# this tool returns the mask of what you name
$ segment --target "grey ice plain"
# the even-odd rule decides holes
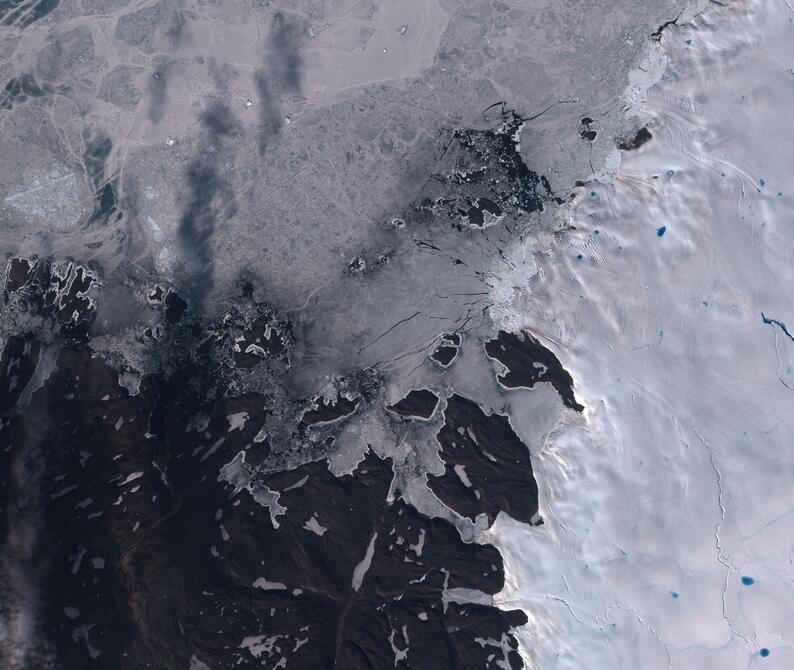
[[[252,3],[64,3],[38,22],[3,26],[3,80],[28,74],[47,94],[22,100],[6,95],[1,115],[4,168],[0,183],[4,253],[45,254],[58,250],[122,276],[130,263],[171,279],[211,313],[243,274],[255,277],[260,296],[293,316],[299,337],[294,382],[301,393],[318,385],[326,373],[365,366],[394,355],[393,349],[422,348],[436,330],[429,318],[458,323],[466,310],[461,300],[437,296],[487,290],[485,274],[504,240],[504,229],[460,234],[440,224],[401,232],[389,225],[422,197],[442,155],[446,130],[496,123],[482,111],[500,100],[526,118],[547,110],[522,129],[520,150],[529,168],[547,177],[555,194],[566,198],[576,180],[588,178],[631,126],[620,106],[629,71],[638,65],[652,31],[681,12],[682,2],[627,3],[604,8],[602,3],[364,2]],[[123,217],[111,225],[89,225],[98,189],[111,182]],[[115,336],[137,318],[117,304],[97,321]],[[392,262],[380,272],[354,276],[346,271],[351,260],[362,254],[372,265],[380,254],[390,254]],[[409,327],[360,354],[358,349],[416,310],[422,313]],[[578,136],[579,119],[597,118],[602,141],[590,145]],[[430,240],[442,253],[433,256],[416,247],[415,238]],[[450,266],[449,256],[466,259],[465,271]],[[95,161],[85,158],[104,143]],[[522,222],[525,231],[542,222]]]

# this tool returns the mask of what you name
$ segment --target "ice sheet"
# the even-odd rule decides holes
[[[794,136],[790,113],[794,103],[794,10],[783,0],[713,5],[691,25],[666,27],[661,43],[671,59],[662,81],[650,91],[646,107],[654,139],[639,150],[624,154],[611,182],[587,187],[570,213],[571,230],[546,253],[536,253],[537,273],[502,312],[504,321],[519,321],[547,338],[573,376],[586,411],[583,421],[569,413],[548,437],[535,464],[545,526],[531,529],[501,517],[492,533],[505,554],[509,579],[500,601],[525,608],[531,618],[521,640],[531,668],[794,668],[794,515],[792,429],[794,423],[793,326],[794,188],[791,159]]]

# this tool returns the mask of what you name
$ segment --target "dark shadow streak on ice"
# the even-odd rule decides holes
[[[794,341],[794,337],[789,331],[784,323],[776,319],[768,318],[762,311],[761,315],[764,324],[769,325],[778,326],[781,330],[790,340]]]

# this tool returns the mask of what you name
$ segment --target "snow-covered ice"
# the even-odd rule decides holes
[[[534,459],[545,525],[530,529],[501,516],[490,535],[504,552],[509,582],[497,599],[507,607],[523,607],[531,621],[520,634],[530,668],[794,668],[794,498],[791,476],[794,471],[794,175],[791,154],[794,138],[794,11],[786,0],[713,4],[690,24],[666,27],[661,44],[671,60],[661,81],[649,91],[646,109],[654,139],[639,150],[624,153],[611,181],[588,187],[570,213],[571,231],[547,253],[536,255],[537,272],[503,315],[543,336],[576,380],[578,398],[588,407],[583,418],[566,413]]]

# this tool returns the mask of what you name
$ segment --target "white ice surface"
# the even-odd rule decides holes
[[[260,577],[255,580],[252,587],[258,588],[264,590],[284,590],[287,588],[286,585],[280,582],[273,582],[269,581],[264,578]]]
[[[190,665],[188,670],[211,670],[206,664],[201,661],[194,655],[190,658]]]
[[[237,412],[226,416],[226,418],[229,425],[227,432],[231,432],[237,430],[241,431],[244,429],[245,425],[249,418],[248,412]]]
[[[640,150],[624,154],[612,183],[587,189],[569,216],[577,228],[534,259],[538,272],[512,299],[503,321],[528,327],[543,336],[575,378],[578,398],[588,407],[583,419],[568,411],[534,460],[545,524],[533,529],[501,516],[491,534],[505,555],[508,582],[497,600],[507,607],[522,607],[531,619],[520,635],[529,666],[546,669],[683,668],[687,669],[794,668],[794,342],[777,323],[763,323],[762,313],[794,330],[794,11],[785,0],[714,4],[691,25],[665,28],[663,44],[671,59],[663,80],[648,93],[654,139]],[[755,580],[743,586],[742,575]]]
[[[317,519],[316,515],[312,515],[308,521],[302,527],[316,534],[316,535],[321,536],[329,529],[321,525]]]
[[[374,554],[375,544],[379,533],[375,532],[372,537],[362,560],[357,565],[354,570],[352,580],[352,587],[354,591],[358,591],[369,568]]]

